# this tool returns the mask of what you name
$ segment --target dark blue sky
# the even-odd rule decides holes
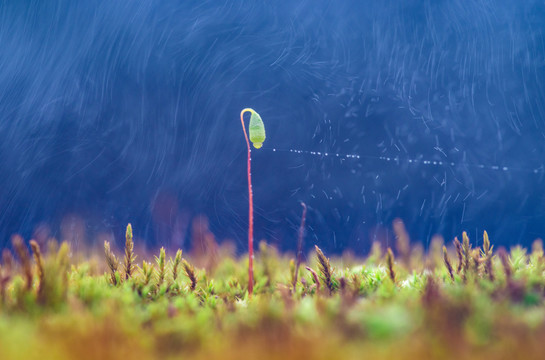
[[[441,233],[448,240],[466,230],[474,237],[486,227],[494,243],[528,245],[533,238],[545,236],[543,176],[532,172],[543,165],[545,104],[545,6],[542,1],[300,1],[296,2],[224,1],[179,2],[170,0],[114,1],[25,0],[0,3],[0,245],[18,231],[28,238],[38,224],[48,224],[52,236],[63,237],[78,223],[85,236],[77,240],[92,242],[102,233],[121,238],[125,224],[132,221],[136,234],[155,244],[183,243],[185,223],[198,214],[209,216],[211,229],[220,238],[233,238],[243,251],[246,245],[247,209],[245,146],[238,116],[241,108],[252,107],[260,113],[268,130],[264,148],[253,153],[256,238],[266,238],[284,249],[293,249],[302,200],[309,205],[307,242],[337,253],[347,248],[363,253],[375,237],[383,238],[394,217],[403,218],[413,239],[427,243],[433,233]],[[343,160],[281,151],[272,152],[273,148],[362,155],[360,159]],[[427,165],[408,160],[442,161],[445,165]],[[379,160],[380,156],[399,158],[398,162]],[[495,165],[509,167],[507,171],[490,170]]]

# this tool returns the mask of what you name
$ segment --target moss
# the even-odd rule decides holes
[[[0,358],[102,359],[207,358],[237,359],[250,357],[267,359],[334,358],[433,358],[539,358],[545,334],[545,267],[542,246],[537,242],[530,253],[521,247],[495,252],[486,233],[482,250],[471,249],[466,234],[463,243],[454,243],[452,248],[443,248],[443,261],[440,261],[442,242],[435,246],[435,253],[423,254],[401,245],[401,265],[397,265],[391,248],[384,254],[377,244],[369,257],[357,259],[329,258],[317,247],[315,263],[304,264],[295,282],[296,261],[261,243],[253,297],[248,296],[247,274],[248,258],[222,257],[214,268],[208,270],[197,267],[191,258],[183,259],[179,250],[173,259],[167,255],[175,253],[163,248],[156,254],[139,254],[137,264],[132,237],[128,233],[123,266],[107,243],[101,263],[92,258],[74,263],[68,244],[51,243],[45,252],[32,242],[33,260],[21,238],[15,238],[18,263],[6,254],[0,266],[2,297],[0,304]],[[457,255],[459,264],[455,264],[448,254]]]

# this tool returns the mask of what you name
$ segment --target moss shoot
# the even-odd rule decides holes
[[[263,242],[256,257],[253,296],[248,296],[248,257],[235,258],[221,247],[209,258],[182,257],[182,252],[162,248],[154,253],[134,253],[135,242],[129,225],[124,249],[116,249],[107,242],[101,254],[72,253],[68,244],[30,242],[30,248],[18,235],[12,239],[14,252],[4,249],[0,269],[0,359],[244,359],[416,359],[495,359],[540,358],[545,337],[545,261],[541,241],[536,241],[531,251],[518,247],[494,250],[485,232],[481,248],[472,248],[467,234],[463,234],[463,243],[446,244],[435,238],[427,253],[409,244],[408,237],[401,236],[396,252],[375,243],[368,258],[328,257],[318,246],[306,257],[283,255]]]

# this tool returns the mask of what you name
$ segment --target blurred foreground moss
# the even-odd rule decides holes
[[[367,259],[358,259],[348,256],[329,259],[318,247],[308,263],[300,267],[288,255],[280,255],[264,242],[260,244],[256,260],[254,296],[248,297],[247,258],[221,255],[221,249],[204,258],[184,258],[181,250],[171,254],[162,248],[156,256],[135,255],[131,228],[127,229],[124,255],[120,259],[107,242],[100,260],[92,257],[76,263],[68,245],[52,242],[46,246],[30,241],[31,252],[19,236],[13,239],[14,254],[4,249],[0,269],[0,359],[171,359],[187,357],[193,359],[316,359],[397,358],[486,359],[543,358],[542,344],[545,340],[545,262],[541,242],[536,241],[531,252],[519,247],[495,252],[485,232],[482,248],[473,248],[466,234],[450,248],[444,247],[441,239],[435,237],[427,254],[416,246],[411,247],[402,225],[394,224],[398,243],[395,249],[382,249],[378,242]]]

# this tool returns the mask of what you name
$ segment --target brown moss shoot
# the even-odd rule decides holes
[[[322,280],[323,280],[326,287],[329,291],[330,295],[334,290],[332,268],[329,260],[323,253],[319,247],[315,245],[315,248],[319,265],[319,269],[322,276]]]
[[[125,252],[124,263],[124,267],[125,279],[127,280],[131,278],[134,271],[136,258],[134,251],[133,233],[131,224],[130,223],[127,225],[126,232]]]
[[[396,281],[396,276],[394,268],[394,262],[395,260],[394,255],[390,247],[387,250],[386,258],[388,273],[391,280],[394,284]]]
[[[196,289],[197,281],[197,277],[193,266],[190,264],[184,259],[182,261],[182,266],[186,275],[190,281],[190,290],[193,291]]]
[[[107,240],[104,243],[105,256],[108,267],[110,270],[110,281],[112,285],[117,285],[118,283],[117,276],[116,276],[119,265],[119,261],[118,261],[116,256],[115,255],[111,250],[110,244]]]
[[[464,279],[466,278],[468,271],[469,270],[472,256],[471,255],[471,246],[469,238],[466,232],[464,231],[462,235],[463,235],[462,249],[463,251],[463,260],[462,271]]]
[[[32,287],[33,277],[32,269],[29,252],[23,241],[22,237],[18,235],[12,236],[12,244],[18,257],[21,262],[25,278],[26,290],[30,291]]]
[[[317,292],[321,291],[320,290],[320,282],[319,277],[315,270],[308,266],[304,267],[310,272],[314,282],[316,284]]]
[[[38,300],[42,303],[44,299],[45,279],[44,262],[42,254],[39,245],[35,240],[30,240],[30,244],[32,251],[36,264],[36,270],[38,278]]]
[[[443,248],[443,260],[445,265],[447,269],[447,271],[452,281],[454,281],[454,277],[453,270],[450,259],[449,260],[447,249],[444,245]]]
[[[403,222],[401,219],[395,219],[393,223],[393,229],[395,234],[396,240],[396,248],[398,255],[399,255],[404,266],[408,268],[410,267],[410,240],[409,235]]]
[[[483,245],[482,254],[484,266],[484,274],[487,275],[490,281],[494,281],[494,276],[492,264],[493,252],[493,246],[491,246],[488,234],[485,230],[484,232],[483,237]]]
[[[458,263],[456,272],[458,275],[461,271],[463,266],[463,253],[462,246],[457,237],[456,236],[453,242],[455,246],[456,251],[458,260]]]
[[[500,247],[498,251],[498,256],[500,259],[506,278],[508,282],[511,280],[512,275],[512,271],[511,266],[509,260],[509,256],[506,251],[504,247]]]

